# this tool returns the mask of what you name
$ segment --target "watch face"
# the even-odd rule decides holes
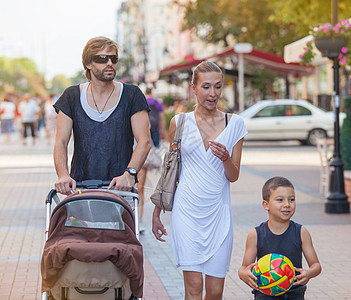
[[[130,174],[134,175],[137,174],[137,170],[135,168],[129,167],[131,168],[128,168]]]

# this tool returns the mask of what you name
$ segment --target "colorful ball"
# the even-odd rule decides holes
[[[267,295],[274,296],[278,296],[283,294],[288,291],[291,287],[294,281],[295,276],[295,272],[294,267],[290,259],[283,255],[274,253],[270,253],[260,258],[253,268],[252,272],[257,277],[257,283],[259,290],[263,293]]]

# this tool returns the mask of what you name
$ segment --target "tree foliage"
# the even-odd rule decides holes
[[[227,44],[228,37],[233,36],[237,42],[249,42],[256,48],[282,55],[284,46],[309,34],[309,31],[313,24],[331,22],[331,0],[234,0],[198,0],[196,1],[190,1],[185,6],[185,28],[193,29],[199,37],[209,42],[216,43],[222,41]],[[351,16],[351,5],[346,5],[350,0],[339,0],[339,18],[346,18]]]
[[[51,87],[49,90],[51,94],[53,94],[60,95],[68,86],[72,85],[72,80],[63,75],[58,75],[54,76],[51,83]]]
[[[11,92],[18,93],[22,94],[27,92],[33,95],[43,95],[46,93],[44,76],[38,72],[34,61],[28,58],[12,58],[0,57],[0,93]]]
[[[218,5],[218,1],[214,0],[199,0],[195,1],[189,1],[189,3],[185,5],[186,10],[185,13],[184,25],[184,29],[194,29],[199,37],[203,39],[208,42],[218,42],[222,41],[227,44],[227,38],[231,35],[237,36],[240,32],[240,25],[232,22],[228,22],[228,17],[223,15],[224,12],[221,6]]]

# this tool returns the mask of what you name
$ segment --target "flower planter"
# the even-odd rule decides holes
[[[321,52],[323,57],[333,58],[338,57],[341,52],[341,49],[347,45],[347,40],[343,37],[316,37],[315,40],[315,45],[317,49]]]

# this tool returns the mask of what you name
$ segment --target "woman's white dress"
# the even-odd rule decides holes
[[[230,193],[230,183],[225,175],[222,161],[211,153],[210,148],[206,151],[193,111],[185,115],[184,125],[181,146],[182,167],[179,184],[176,191],[171,218],[171,238],[175,262],[177,266],[181,266],[182,270],[202,272],[215,277],[224,277],[229,268],[233,239],[233,232]],[[245,136],[247,132],[242,118],[233,114],[226,127],[218,136],[215,141],[225,145],[230,155],[236,143]],[[176,115],[175,120],[177,125],[179,115]]]

